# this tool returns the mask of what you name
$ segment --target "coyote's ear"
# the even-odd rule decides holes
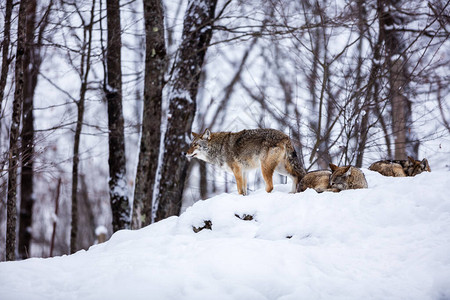
[[[205,129],[205,130],[202,136],[202,139],[209,140],[210,140],[211,136],[210,138],[211,133],[209,129]]]
[[[331,163],[330,162],[329,166],[333,173],[336,169],[338,169],[338,166],[335,165]]]
[[[415,163],[415,159],[410,156],[408,156],[409,161],[413,163]]]
[[[424,158],[421,162],[422,165],[423,163],[424,168],[429,172],[431,172],[431,170],[428,162],[426,158]]]
[[[195,138],[198,138],[200,135],[194,132],[192,132],[192,136]]]
[[[351,166],[349,166],[344,169],[344,174],[345,176],[349,176],[351,173]]]

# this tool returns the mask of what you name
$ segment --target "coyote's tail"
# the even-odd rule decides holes
[[[291,142],[289,141],[286,145],[286,158],[288,162],[292,168],[293,175],[297,177],[298,179],[298,183],[306,174],[306,172],[300,162],[296,152]]]

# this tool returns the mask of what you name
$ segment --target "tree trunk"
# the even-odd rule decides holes
[[[26,49],[26,45],[25,41],[26,37],[26,14],[28,1],[20,1],[18,21],[17,48],[16,54],[15,77],[15,88],[13,106],[13,111],[10,132],[9,163],[7,205],[7,222],[6,245],[6,260],[10,261],[15,260],[16,236],[16,232],[17,210],[16,206],[17,198],[17,171],[19,160],[19,143],[20,123],[23,100],[24,74],[24,56]]]
[[[185,17],[181,44],[178,58],[175,64],[173,76],[174,81],[171,88],[168,120],[164,143],[164,154],[161,169],[161,177],[160,188],[157,201],[158,207],[156,214],[156,221],[180,214],[182,195],[186,175],[187,161],[183,153],[187,149],[190,132],[196,109],[196,98],[199,80],[205,55],[212,36],[212,28],[217,0],[206,0],[200,1],[189,0]]]
[[[53,222],[52,236],[51,239],[50,248],[50,252],[49,257],[53,257],[53,251],[55,243],[56,233],[57,220],[58,216],[59,206],[59,202],[61,186],[62,179],[60,178],[59,177],[56,191],[55,203],[55,207],[54,214],[55,218]]]
[[[110,176],[109,183],[110,203],[111,201],[113,231],[115,232],[121,229],[130,229],[130,209],[128,197],[126,173],[125,139],[124,134],[124,121],[122,107],[122,83],[121,60],[121,38],[120,15],[120,9],[119,0],[107,0],[107,29],[108,33],[106,62],[107,60],[107,84],[104,88],[106,95],[108,110],[109,148],[109,172]]]
[[[142,123],[142,129],[139,159],[137,170],[133,207],[132,228],[138,229],[151,223],[152,219],[153,193],[155,186],[156,173],[158,165],[161,134],[161,114],[162,92],[164,85],[164,77],[166,65],[166,51],[164,33],[164,19],[163,6],[161,0],[144,0],[144,9],[146,40],[145,69],[144,94],[144,103]]]
[[[96,224],[96,216],[94,213],[92,205],[90,198],[87,179],[86,174],[82,173],[79,176],[79,181],[78,202],[78,228],[77,245],[79,249],[87,249],[95,243],[96,238],[95,234]]]
[[[203,201],[204,200],[207,198],[208,194],[208,188],[207,175],[206,162],[198,160],[199,164],[199,170],[200,176],[199,181],[200,197]]]
[[[26,25],[26,41],[27,47],[24,56],[24,91],[23,114],[23,126],[21,135],[22,143],[22,165],[21,180],[20,184],[21,188],[20,215],[19,222],[19,234],[18,249],[19,257],[23,259],[29,257],[29,250],[31,242],[32,214],[34,201],[33,190],[34,130],[34,121],[33,104],[34,92],[37,84],[37,80],[40,63],[38,47],[41,46],[34,42],[35,30],[36,8],[36,0],[29,0],[26,13],[27,18]]]
[[[80,99],[76,102],[77,108],[77,119],[74,138],[73,158],[72,175],[72,181],[71,202],[72,206],[71,221],[70,253],[75,253],[78,249],[77,243],[78,227],[78,200],[77,196],[78,178],[79,152],[80,138],[82,127],[84,114],[85,98],[87,89],[89,70],[90,72],[90,63],[92,40],[92,31],[94,23],[94,18],[95,0],[93,0],[91,9],[90,22],[84,29],[83,49],[81,49],[80,77],[81,81],[80,92]]]
[[[10,39],[11,17],[12,13],[13,1],[11,0],[6,0],[6,5],[4,27],[4,38],[2,44],[2,63],[0,77],[0,120],[2,117],[2,112],[1,108],[4,95],[4,90],[5,90],[8,73],[10,61],[8,57],[9,51]],[[0,141],[1,143],[1,138]]]
[[[379,38],[373,49],[373,57],[371,70],[369,76],[367,85],[364,92],[362,90],[362,79],[361,75],[363,63],[363,48],[364,36],[366,28],[365,24],[367,23],[366,11],[363,0],[357,0],[358,22],[358,30],[360,38],[358,45],[358,62],[357,66],[356,95],[354,101],[359,101],[359,98],[364,96],[363,104],[361,107],[362,115],[360,129],[356,134],[359,136],[357,149],[355,166],[361,168],[362,166],[364,154],[368,137],[369,128],[370,128],[369,124],[370,106],[370,102],[373,98],[373,90],[375,87],[379,71],[380,51],[381,40]]]
[[[397,32],[395,24],[399,24],[403,23],[402,18],[398,16],[399,12],[392,11],[386,7],[394,8],[401,3],[396,3],[396,5],[389,5],[391,0],[378,0],[378,10],[381,14],[380,21],[380,31],[383,35],[386,49],[386,54],[389,76],[389,83],[390,87],[389,96],[391,104],[392,126],[392,132],[394,136],[394,144],[395,148],[394,155],[394,159],[406,159],[407,155],[407,147],[411,149],[411,143],[408,139],[408,135],[411,135],[409,125],[411,117],[410,103],[405,94],[405,89],[408,83],[406,60],[403,58],[404,43],[401,39],[401,35]],[[414,153],[409,154],[414,156]]]
[[[382,75],[386,71],[380,68],[385,67],[380,65],[373,66],[371,71],[375,74],[374,67],[378,68],[379,75],[377,80],[370,78],[369,84],[373,84],[373,95],[375,110],[376,117],[378,118],[380,125],[383,131],[387,150],[387,157],[392,159],[391,140],[388,125],[384,119],[383,113],[384,107],[383,101],[380,96],[380,92],[382,88],[383,84],[381,83],[379,84]],[[385,29],[384,6],[382,0],[377,0],[377,12],[379,28],[377,44],[375,46],[374,59],[374,63],[381,64],[382,58],[382,49],[383,43],[385,39]],[[371,72],[371,77],[373,75]]]
[[[394,158],[399,160],[403,159],[407,159],[407,133],[408,129],[407,122],[410,116],[408,116],[408,110],[409,102],[407,98],[403,95],[403,91],[407,83],[404,73],[404,60],[400,57],[392,59],[390,63],[390,91],[392,115],[392,129],[394,137],[394,146],[395,144]]]

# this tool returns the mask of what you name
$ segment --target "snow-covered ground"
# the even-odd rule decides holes
[[[442,171],[421,174],[412,178],[388,178],[364,169],[370,189],[318,194],[311,190],[298,194],[287,194],[290,185],[277,185],[271,195],[259,190],[244,197],[235,193],[219,195],[207,200],[198,202],[179,217],[173,217],[136,231],[119,231],[109,241],[73,255],[46,259],[29,259],[24,261],[0,263],[0,299],[261,299],[450,299],[450,172]],[[192,227],[201,228],[207,220],[212,227],[195,233]]]

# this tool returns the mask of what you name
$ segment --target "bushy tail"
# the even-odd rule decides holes
[[[299,184],[302,178],[306,175],[306,171],[305,170],[301,164],[297,155],[297,154],[290,141],[286,144],[286,159],[292,169],[291,171],[293,176],[297,177],[298,182],[297,183],[297,191],[299,191]]]

